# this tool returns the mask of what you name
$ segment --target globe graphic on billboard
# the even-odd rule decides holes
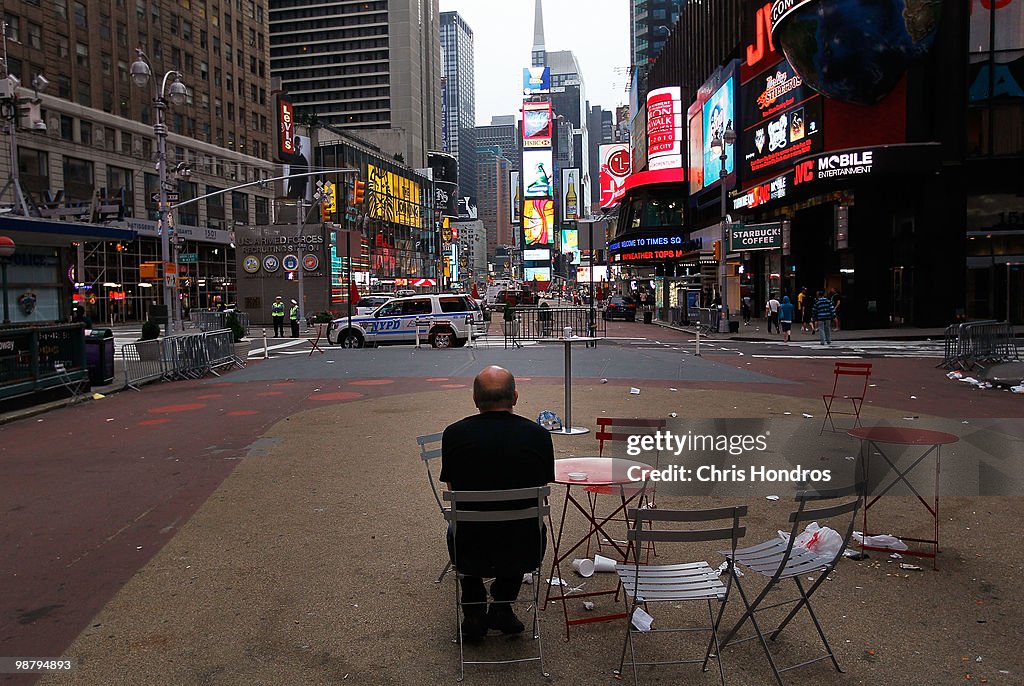
[[[893,89],[908,67],[927,53],[934,39],[942,8],[942,0],[814,0],[802,2],[791,0],[776,0],[773,7],[775,18],[773,40],[808,85],[827,97],[846,102],[870,105],[881,100]]]

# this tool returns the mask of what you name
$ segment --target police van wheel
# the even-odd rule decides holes
[[[433,348],[449,348],[453,347],[455,338],[454,333],[450,330],[446,329],[442,329],[435,332],[430,335],[430,343]]]
[[[337,340],[339,345],[344,348],[359,348],[363,347],[364,343],[362,336],[358,333],[353,331],[348,330],[340,333]]]

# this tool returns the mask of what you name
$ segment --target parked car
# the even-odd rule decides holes
[[[483,335],[486,329],[483,314],[473,299],[466,295],[448,294],[423,294],[410,297],[392,299],[380,306],[370,314],[356,315],[351,318],[351,327],[347,317],[336,318],[327,331],[328,341],[343,347],[355,347],[414,342],[416,338],[416,321],[428,318],[432,322],[425,332],[429,345],[437,348],[458,347],[465,344],[469,335],[469,327],[473,326],[473,336]]]
[[[391,294],[371,294],[366,296],[362,296],[359,300],[357,305],[355,314],[363,315],[364,314],[370,314],[382,305],[394,298],[395,296]]]
[[[636,320],[637,305],[633,298],[628,296],[615,295],[608,299],[606,306],[603,313],[603,320],[609,320],[619,318],[632,322]]]

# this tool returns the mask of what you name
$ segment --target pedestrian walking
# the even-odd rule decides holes
[[[779,308],[779,320],[781,325],[782,333],[784,337],[784,342],[790,342],[791,338],[791,330],[795,312],[795,307],[790,301],[788,296],[784,296]]]
[[[281,295],[278,295],[271,307],[271,313],[274,333],[274,337],[284,337],[285,306]]]
[[[768,321],[768,333],[772,333],[773,325],[777,333],[781,333],[781,330],[779,320],[779,312],[780,302],[773,294],[766,304],[766,317]]]
[[[291,299],[292,306],[289,311],[289,317],[291,329],[291,337],[295,338],[299,337],[299,308],[297,300]]]
[[[741,300],[741,309],[744,325],[749,325],[752,314],[752,298],[748,295],[744,295]]]
[[[833,329],[837,332],[840,328],[839,315],[838,315],[841,299],[841,297],[837,289],[833,288],[830,294],[830,300],[833,307],[834,316],[833,317]]]
[[[810,298],[806,287],[802,287],[797,297],[796,310],[797,315],[800,319],[801,323],[801,332],[803,333],[811,331],[810,302]]]
[[[817,299],[814,305],[814,318],[816,322],[821,344],[822,345],[831,345],[831,338],[832,322],[835,313],[831,301],[826,298],[823,291],[819,290],[817,293]]]

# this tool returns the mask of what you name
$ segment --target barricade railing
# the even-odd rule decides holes
[[[1019,361],[1020,357],[1012,326],[1007,322],[1000,322],[992,320],[973,321],[947,327],[944,333],[944,361],[939,365],[948,369],[955,368],[967,370],[1004,362]]]
[[[514,319],[511,326],[504,320],[503,327],[506,343],[527,340],[538,340],[546,338],[560,338],[567,327],[571,327],[574,335],[604,338],[607,334],[607,324],[601,317],[598,310],[587,307],[514,307],[513,312]]]
[[[192,328],[198,328],[201,332],[215,331],[227,328],[227,316],[232,313],[213,310],[192,310],[190,313],[190,320]],[[250,321],[247,312],[235,312],[244,330],[246,336],[249,336]]]
[[[125,372],[126,386],[139,391],[142,384],[158,380],[196,379],[211,373],[219,376],[218,370],[231,366],[244,367],[245,362],[234,353],[234,338],[230,328],[216,331],[175,335],[159,339],[123,344],[121,349]]]
[[[717,308],[697,308],[699,315],[696,324],[704,334],[717,333],[719,324],[720,313]]]

